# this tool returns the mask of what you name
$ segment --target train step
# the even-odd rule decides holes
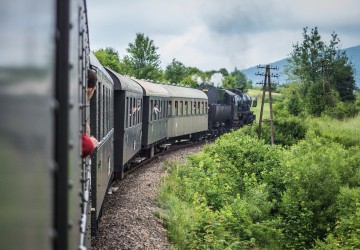
[[[171,144],[163,144],[159,146],[161,148],[166,151],[167,150],[170,148]]]
[[[140,163],[146,159],[148,158],[145,157],[138,157],[136,158],[131,162],[136,164]]]

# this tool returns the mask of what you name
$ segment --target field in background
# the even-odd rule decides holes
[[[248,89],[250,90],[246,93],[250,95],[250,97],[256,97],[257,99],[257,105],[256,107],[252,107],[251,110],[254,111],[255,116],[256,114],[257,123],[260,116],[260,113],[262,98],[263,91],[260,89]],[[269,94],[267,91],[265,95],[265,100],[263,114],[263,119],[269,119],[270,117],[269,102]],[[272,98],[273,104],[278,100],[281,98],[281,94],[272,92]]]

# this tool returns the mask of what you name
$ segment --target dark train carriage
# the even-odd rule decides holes
[[[85,105],[86,69],[88,65],[88,34],[85,1],[66,1],[21,0],[17,1],[0,1],[1,16],[0,53],[0,105],[3,109],[0,113],[0,157],[1,161],[0,174],[0,249],[80,249],[85,247],[83,225],[86,218],[84,201],[80,195],[84,196],[82,177],[86,168],[80,157],[81,131],[85,131],[82,120]]]
[[[113,154],[113,141],[114,137],[113,114],[114,101],[113,90],[113,81],[107,71],[102,66],[93,54],[90,54],[90,68],[96,72],[98,80],[96,87],[96,91],[90,102],[90,121],[91,135],[95,136],[98,141],[98,145],[91,157],[91,191],[92,195],[91,202],[91,231],[93,236],[96,232],[97,228],[97,222],[103,201],[109,185],[109,183],[113,176],[114,165]]]
[[[169,95],[168,108],[168,114],[169,118],[168,123],[167,136],[174,139],[187,138],[197,139],[201,137],[201,133],[208,130],[208,98],[206,94],[199,90],[195,89],[176,86],[167,85],[163,85],[163,88],[168,91]]]
[[[115,72],[110,69],[106,68],[114,82],[114,156],[115,172],[118,178],[123,179],[124,169],[136,155],[137,156],[141,149],[142,130],[143,108],[143,90],[139,84],[129,78],[127,78]]]
[[[168,105],[168,92],[163,88],[161,84],[157,84],[141,80],[134,80],[144,89],[144,100],[143,105],[144,109],[143,116],[142,143],[142,148],[149,152],[149,156],[153,156],[154,154],[155,145],[167,139],[167,125],[168,117],[167,113]]]

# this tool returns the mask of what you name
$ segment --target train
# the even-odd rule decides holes
[[[156,83],[124,76],[102,65],[90,51],[86,0],[17,0],[0,2],[0,8],[6,14],[2,15],[0,42],[0,77],[1,81],[0,98],[1,113],[0,134],[0,158],[2,163],[0,178],[0,249],[89,249],[91,245],[91,236],[96,234],[98,220],[101,215],[101,208],[113,178],[123,178],[125,173],[132,165],[150,157],[179,141],[186,140],[198,141],[218,136],[223,133],[250,124],[256,119],[249,107],[257,103],[239,89],[226,90],[212,86],[203,86],[198,89]],[[81,136],[87,129],[89,123],[91,134],[98,139],[98,146],[89,157],[81,158]],[[97,74],[96,92],[89,102],[86,98],[87,81],[89,69]],[[36,14],[41,9],[42,15]]]

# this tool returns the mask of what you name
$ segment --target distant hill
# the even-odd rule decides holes
[[[346,54],[354,66],[355,70],[355,78],[356,84],[360,89],[360,45],[357,45],[359,46],[351,47],[343,50],[347,53]],[[279,75],[278,81],[276,78],[272,79],[274,82],[278,82],[282,84],[287,82],[287,75],[283,72],[284,68],[287,63],[287,58],[280,60],[269,64],[274,67],[276,66],[280,69],[277,71],[272,71],[274,74],[278,73]],[[258,82],[264,81],[264,77],[255,75],[258,72],[263,73],[265,69],[259,69],[255,66],[243,70],[248,79],[252,81],[254,85]]]

